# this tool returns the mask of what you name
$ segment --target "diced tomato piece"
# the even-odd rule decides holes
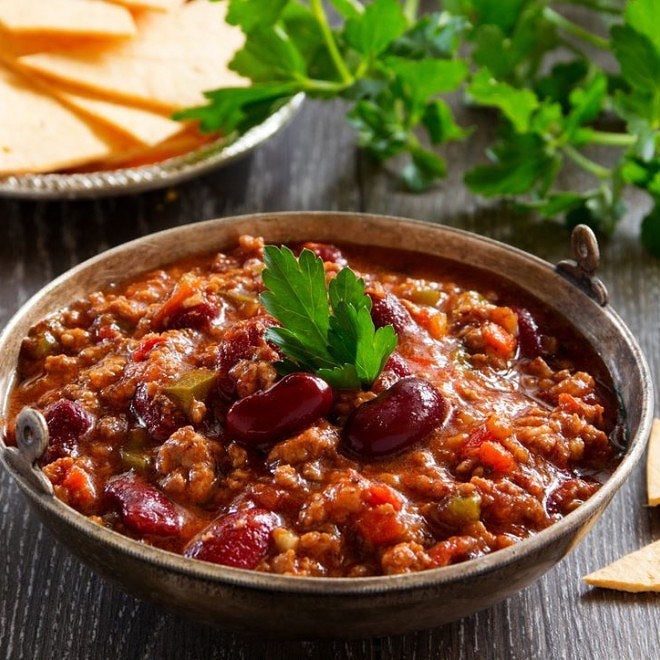
[[[423,308],[415,315],[415,319],[420,325],[426,329],[432,338],[437,340],[441,339],[447,335],[447,315],[444,313],[433,309]]]
[[[367,510],[358,515],[355,522],[358,534],[365,540],[371,544],[376,546],[381,545],[389,545],[395,543],[403,538],[406,532],[406,527],[402,522],[393,506],[389,504],[384,504]]]
[[[478,457],[481,463],[489,467],[495,471],[507,473],[515,470],[517,464],[512,454],[501,445],[495,442],[485,441],[480,446],[478,450]]]
[[[91,475],[78,465],[73,464],[62,481],[61,486],[67,490],[69,496],[67,500],[70,505],[77,509],[84,511],[89,511],[96,502],[97,498],[97,490]]]
[[[157,330],[162,330],[172,328],[185,328],[189,327],[201,330],[207,327],[218,314],[218,307],[207,299],[203,292],[198,289],[196,278],[188,277],[181,279],[174,289],[171,295],[156,313],[152,320],[152,327]]]
[[[372,506],[378,506],[382,504],[390,504],[397,512],[401,510],[402,506],[402,501],[392,488],[384,484],[373,484],[363,492],[363,498],[365,502]]]
[[[436,567],[445,566],[454,563],[479,555],[479,544],[476,538],[468,536],[453,536],[432,546],[428,551],[428,553]]]
[[[159,329],[165,328],[170,318],[180,311],[185,301],[198,292],[190,278],[182,278],[175,287],[171,295],[162,305],[153,317],[152,322],[153,327]]]
[[[482,335],[486,347],[499,356],[506,358],[511,358],[514,354],[516,347],[516,338],[499,325],[493,322],[488,322],[483,326]]]

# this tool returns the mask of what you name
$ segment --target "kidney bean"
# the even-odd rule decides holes
[[[60,399],[47,407],[44,411],[49,433],[49,445],[44,459],[49,462],[72,454],[79,440],[93,425],[93,417],[77,403],[66,399]]]
[[[321,243],[307,242],[302,247],[312,251],[316,256],[320,258],[325,262],[332,262],[342,266],[347,266],[347,261],[344,257],[340,249],[334,245]]]
[[[204,330],[208,328],[213,320],[218,316],[218,306],[208,301],[204,301],[188,307],[182,307],[170,318],[165,327],[169,329],[173,329],[190,328],[200,330]]]
[[[280,438],[298,433],[308,427],[312,422],[328,413],[332,404],[333,397],[331,388],[325,381],[308,373],[296,372],[285,377],[267,390],[257,392],[234,403],[227,413],[226,423],[229,436],[252,445],[257,445],[276,442]]]
[[[388,293],[383,296],[373,293],[368,293],[372,301],[371,315],[375,326],[378,328],[391,324],[398,335],[408,330],[414,328],[415,324],[410,314],[396,296]]]
[[[166,440],[180,427],[187,423],[185,415],[166,395],[161,393],[151,394],[147,383],[141,383],[137,385],[131,405],[132,412],[144,426],[151,437],[155,440],[161,442]]]
[[[535,358],[542,354],[543,350],[542,341],[542,337],[537,324],[533,316],[527,309],[521,308],[514,309],[518,317],[518,344],[522,355],[529,358]]]
[[[373,399],[361,405],[352,412],[344,427],[342,435],[342,447],[350,454],[365,459],[386,457],[397,453],[417,442],[443,423],[448,413],[448,406],[443,396],[428,382],[418,377],[410,376],[400,380]]]
[[[238,511],[221,516],[214,521],[189,543],[184,552],[184,556],[228,566],[253,570],[267,554],[271,545],[272,531],[280,525],[279,516],[264,509],[252,508]]]
[[[134,532],[141,534],[151,534],[164,536],[178,534],[182,526],[182,521],[172,502],[159,491],[131,472],[127,472],[114,478],[105,485],[105,494],[110,500],[119,506],[121,516],[125,525]]]

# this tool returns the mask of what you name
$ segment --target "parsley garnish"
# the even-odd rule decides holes
[[[628,183],[646,191],[655,205],[643,221],[641,239],[649,250],[660,257],[660,59],[659,0],[561,0],[442,0],[439,11],[419,12],[419,0],[229,0],[227,21],[243,30],[247,40],[230,65],[233,70],[253,81],[251,87],[222,89],[207,93],[208,105],[180,112],[179,118],[199,120],[204,131],[242,132],[257,124],[300,91],[315,99],[342,98],[351,104],[347,117],[357,132],[359,144],[380,162],[402,155],[408,160],[400,174],[410,190],[421,190],[445,176],[447,167],[438,147],[452,140],[467,140],[473,131],[457,124],[445,96],[458,93],[476,105],[495,109],[500,120],[496,139],[487,150],[485,162],[465,174],[466,185],[480,196],[514,198],[518,206],[548,218],[564,215],[567,226],[581,221],[610,234],[625,212],[623,194]],[[585,171],[592,182],[578,190],[563,187],[576,179],[568,166]],[[594,49],[611,54],[602,68],[593,56]],[[582,21],[571,20],[570,5],[579,5]],[[335,17],[331,22],[326,11],[331,4]]]
[[[343,268],[327,285],[323,261],[307,249],[303,249],[298,259],[289,248],[267,245],[264,249],[265,268],[262,275],[266,291],[259,296],[265,308],[282,326],[267,329],[266,338],[278,346],[286,357],[279,365],[282,372],[301,371],[312,371],[338,389],[351,389],[370,386],[378,376],[397,343],[396,333],[390,325],[376,330],[370,314],[372,300],[365,292],[363,279],[358,279],[350,268]]]

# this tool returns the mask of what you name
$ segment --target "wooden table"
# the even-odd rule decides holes
[[[438,629],[394,637],[358,641],[272,642],[213,631],[131,597],[97,577],[51,537],[32,515],[6,472],[0,473],[0,658],[206,658],[413,658],[601,658],[647,660],[660,658],[660,602],[657,595],[632,595],[586,588],[580,576],[660,537],[660,511],[645,507],[645,475],[641,464],[578,549],[536,583],[494,607]],[[376,168],[355,150],[353,134],[344,122],[342,106],[307,104],[291,125],[249,157],[225,169],[172,189],[125,197],[73,202],[0,201],[0,327],[37,290],[63,271],[109,247],[147,233],[208,218],[260,211],[324,209],[374,212],[406,216],[465,228],[515,245],[552,262],[569,256],[569,233],[555,224],[530,223],[501,207],[488,207],[470,195],[461,182],[460,171],[482,156],[483,135],[478,134],[469,145],[453,145],[449,150],[450,178],[433,191],[417,196],[404,193],[387,173]],[[656,375],[660,370],[660,262],[644,252],[637,241],[638,222],[644,211],[643,199],[631,196],[629,216],[612,241],[603,245],[601,275],[609,289],[612,303],[636,335]]]

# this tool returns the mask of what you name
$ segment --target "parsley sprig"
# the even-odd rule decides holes
[[[314,372],[337,389],[353,389],[370,386],[378,376],[397,343],[397,337],[391,325],[376,330],[370,314],[372,299],[365,293],[364,282],[348,268],[342,268],[327,286],[323,261],[307,249],[303,249],[297,259],[289,248],[267,245],[264,249],[264,268],[262,276],[266,290],[260,297],[265,309],[283,325],[267,329],[266,338],[278,346],[286,357],[280,364],[281,371],[288,372],[301,370]]]
[[[182,112],[179,117],[199,120],[204,131],[243,132],[258,123],[300,91],[318,99],[344,98],[352,104],[347,117],[357,132],[359,144],[380,162],[402,154],[408,158],[401,175],[410,190],[422,190],[446,174],[447,165],[438,148],[452,140],[467,140],[474,129],[458,126],[447,97],[458,93],[473,104],[497,110],[499,121],[498,136],[486,153],[487,162],[464,174],[469,189],[485,197],[513,198],[518,206],[548,218],[563,216],[569,226],[581,221],[609,234],[625,212],[622,196],[628,184],[647,191],[654,205],[642,223],[641,238],[648,249],[660,257],[660,32],[657,28],[660,0],[562,0],[439,0],[437,11],[421,13],[418,0],[328,0],[229,0],[227,20],[246,34],[246,43],[231,62],[231,68],[252,80],[252,86],[207,92],[208,104]],[[584,190],[562,188],[563,172],[569,165],[586,171],[594,184]],[[594,59],[594,50],[609,52],[609,63],[601,68]],[[572,4],[579,6],[584,18],[579,24],[569,18]],[[602,160],[594,158],[592,147],[604,147],[611,153]]]

